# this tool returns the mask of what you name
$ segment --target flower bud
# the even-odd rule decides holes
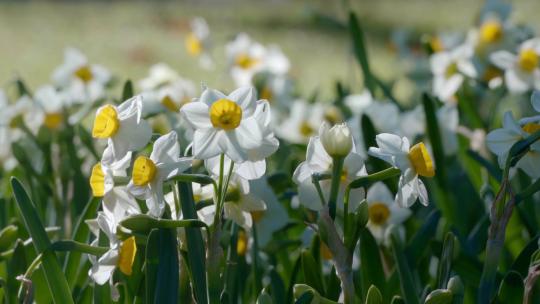
[[[328,123],[323,123],[320,130],[319,135],[323,146],[327,153],[332,157],[344,157],[348,155],[352,148],[352,136],[350,130],[346,124],[338,124],[329,129]]]

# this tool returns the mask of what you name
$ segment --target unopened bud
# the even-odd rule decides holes
[[[323,146],[327,153],[332,157],[344,157],[348,155],[352,148],[352,135],[350,130],[346,124],[339,124],[332,126],[334,127],[329,128],[328,124],[323,123],[320,130],[319,135]]]

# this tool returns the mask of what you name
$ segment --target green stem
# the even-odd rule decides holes
[[[339,190],[340,183],[343,166],[344,158],[333,157],[332,176],[330,194],[328,203],[330,216],[334,221],[336,214],[336,206],[337,202],[336,202]]]
[[[255,280],[254,285],[255,290],[254,295],[258,296],[260,291],[262,288],[260,274],[260,272],[258,268],[258,241],[255,222],[252,228],[253,241],[252,248],[252,254],[253,264],[252,266]]]

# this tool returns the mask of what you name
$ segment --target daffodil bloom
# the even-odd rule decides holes
[[[392,225],[397,226],[401,225],[412,213],[408,208],[403,208],[399,206],[394,202],[394,198],[392,194],[383,182],[376,182],[367,190],[366,200],[368,204],[369,220],[367,226],[370,231],[379,242],[384,241],[384,238],[386,229]]]
[[[146,121],[141,118],[142,108],[142,97],[136,96],[118,106],[110,105],[104,105],[97,110],[92,131],[93,138],[107,139],[114,159],[118,161],[125,157],[128,152],[142,149],[150,140],[152,133],[151,127]]]
[[[250,37],[244,33],[240,33],[235,39],[226,45],[226,54],[229,61],[231,75],[238,87],[241,86],[251,85],[253,76],[257,73],[262,72],[268,72],[272,74],[282,75],[288,72],[290,64],[287,58],[277,46],[272,46],[266,47],[257,42],[252,41]]]
[[[199,58],[199,62],[202,68],[213,68],[213,63],[212,59],[210,55],[211,42],[210,35],[210,30],[208,25],[205,19],[200,17],[195,17],[190,22],[190,31],[185,39],[185,47],[189,55]]]
[[[498,158],[499,165],[504,168],[511,146],[519,141],[540,130],[540,118],[536,117],[535,119],[522,121],[522,124],[518,123],[514,118],[511,112],[506,112],[504,115],[503,124],[502,128],[494,130],[487,134],[486,141],[487,146]],[[528,152],[520,159],[516,165],[516,167],[521,168],[526,174],[535,179],[540,177],[540,143],[538,141],[532,144]],[[537,110],[540,110],[540,106],[537,105]]]
[[[158,138],[154,144],[150,157],[142,156],[138,156],[135,160],[133,165],[132,178],[127,187],[130,192],[136,197],[140,199],[145,199],[149,210],[149,215],[160,217],[165,209],[165,202],[163,196],[163,183],[168,179],[182,173],[191,166],[192,158],[180,158],[180,147],[175,130],[171,132]]]
[[[26,113],[32,109],[32,104],[31,99],[27,96],[22,97],[14,103],[10,104],[4,91],[0,89],[0,167],[6,170],[11,170],[16,166],[17,162],[14,156],[12,155],[11,150],[12,143],[18,141],[22,138],[23,134],[22,130],[18,126],[18,120],[26,118]]]
[[[194,130],[193,141],[193,156],[197,159],[208,159],[223,153],[236,163],[241,163],[249,159],[250,151],[260,148],[263,143],[263,136],[266,131],[262,130],[261,125],[257,120],[255,114],[267,107],[267,103],[257,102],[255,89],[251,87],[243,87],[234,91],[227,96],[216,90],[206,88],[199,99],[185,105],[181,110],[182,117],[189,123]]]
[[[253,214],[264,212],[267,208],[265,202],[250,191],[250,185],[248,181],[234,174],[231,179],[225,199],[224,206],[223,204],[224,217],[233,221],[248,231],[253,225]],[[198,214],[205,223],[209,225],[213,223],[216,205],[215,204],[202,208]]]
[[[244,179],[249,180],[257,179],[263,176],[266,171],[266,159],[278,149],[279,141],[275,138],[270,124],[271,122],[271,116],[269,104],[266,102],[261,102],[262,106],[258,106],[253,116],[259,124],[263,134],[262,144],[258,147],[247,151],[247,160],[239,164],[235,164],[233,168],[233,173],[237,174]],[[215,176],[219,176],[220,172],[220,156],[216,156],[205,160],[205,166],[210,173]],[[231,159],[225,156],[224,168],[229,168],[231,164]]]
[[[433,93],[441,100],[446,102],[454,100],[454,96],[463,83],[465,76],[476,77],[477,72],[471,60],[473,53],[473,49],[467,43],[454,49],[433,54],[430,58],[430,64],[433,75]]]
[[[276,132],[277,136],[291,143],[300,144],[306,144],[312,136],[316,135],[321,124],[325,119],[325,108],[321,103],[310,104],[302,100],[296,100],[291,106],[289,116],[280,124],[276,128]]]
[[[424,184],[418,176],[429,177],[433,177],[435,173],[434,164],[425,145],[421,142],[411,147],[407,138],[392,134],[387,133],[383,133],[376,136],[376,140],[378,147],[370,147],[368,153],[387,162],[393,166],[401,170],[397,193],[395,199],[398,205],[402,207],[410,207],[419,199],[420,203],[424,205],[428,205],[428,195]]]
[[[293,180],[298,186],[298,199],[301,204],[310,209],[317,211],[321,210],[323,206],[319,197],[315,186],[312,182],[312,174],[332,173],[333,158],[328,154],[324,148],[319,135],[311,138],[307,148],[306,160],[297,167],[293,175]],[[350,153],[345,157],[342,171],[340,179],[340,186],[337,200],[339,209],[343,209],[343,198],[346,186],[355,179],[366,174],[362,156],[356,152],[356,148],[353,143]],[[349,207],[349,212],[355,209],[365,196],[364,189],[353,189],[350,194]],[[319,182],[325,199],[327,201],[330,192],[331,180],[323,180]],[[322,125],[319,132],[320,135],[323,129]]]
[[[89,271],[89,275],[97,284],[102,285],[109,281],[111,288],[112,297],[117,299],[119,295],[114,285],[113,278],[113,273],[117,268],[126,275],[131,275],[133,270],[132,268],[137,248],[135,241],[135,237],[130,237],[122,241],[116,235],[118,224],[121,221],[132,213],[123,208],[114,197],[104,198],[104,210],[99,212],[96,220],[87,220],[91,232],[98,238],[91,245],[98,245],[101,230],[108,239],[110,249],[97,259],[90,255],[90,260],[93,265]]]
[[[524,42],[519,46],[517,55],[511,53],[505,50],[498,51],[492,54],[490,58],[493,63],[498,67],[504,70],[504,78],[507,88],[512,92],[517,93],[521,93],[531,89],[540,89],[540,38],[534,38]]]
[[[105,86],[111,81],[111,75],[107,69],[100,65],[90,64],[87,59],[79,50],[72,48],[66,48],[64,56],[64,63],[55,70],[52,76],[54,84],[66,92],[66,101],[71,104],[78,103],[93,102],[105,96]]]
[[[164,111],[178,112],[182,105],[190,101],[195,95],[195,86],[191,81],[184,79],[175,71],[167,65],[163,63],[152,65],[148,76],[139,82],[139,86],[143,92],[141,94],[143,98],[145,113],[153,114],[159,112]]]

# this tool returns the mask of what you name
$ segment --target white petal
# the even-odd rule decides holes
[[[203,129],[212,128],[212,124],[210,120],[209,113],[209,107],[206,103],[198,101],[194,101],[196,102],[191,102],[186,104],[182,107],[180,111],[182,115],[191,126],[195,129]]]
[[[508,51],[502,50],[501,51],[497,51],[491,54],[490,57],[491,62],[496,66],[504,70],[505,70],[509,69],[513,67],[516,61],[516,56]]]
[[[216,100],[227,98],[223,93],[217,90],[206,88],[201,95],[199,102],[205,103],[209,108]]]
[[[246,229],[251,229],[252,225],[252,221],[251,214],[247,212],[245,212],[240,209],[233,203],[225,203],[224,206],[224,214],[226,218],[230,219],[239,225]]]
[[[254,113],[256,105],[256,90],[252,87],[241,87],[229,94],[228,98],[236,102],[242,109],[242,117],[249,117]]]
[[[198,159],[207,159],[219,155],[222,151],[219,146],[219,141],[222,136],[219,131],[212,129],[205,129],[203,130],[195,130],[193,138],[193,156]]]
[[[152,152],[149,158],[155,163],[174,163],[179,160],[180,152],[180,146],[178,142],[177,134],[174,130],[165,135],[161,136],[155,141]]]
[[[248,119],[243,119],[240,125],[232,132],[227,132],[228,137],[234,136],[239,139],[240,146],[247,150],[257,148],[261,146],[262,142],[262,133],[259,125],[253,117],[246,118]]]

